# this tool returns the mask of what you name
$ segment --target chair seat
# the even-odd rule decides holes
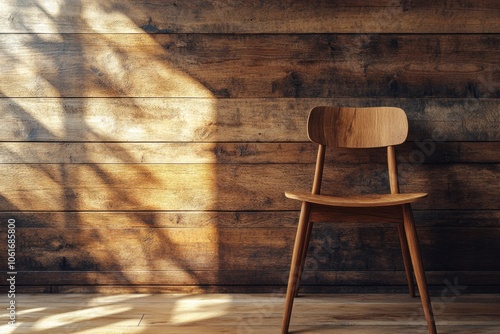
[[[416,193],[394,194],[374,194],[350,196],[343,197],[323,195],[316,195],[308,193],[304,193],[286,192],[285,195],[288,198],[305,202],[313,203],[322,205],[342,207],[372,207],[389,206],[405,204],[414,202],[427,196],[427,193]]]

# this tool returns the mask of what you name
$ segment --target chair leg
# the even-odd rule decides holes
[[[307,234],[310,204],[303,201],[294,246],[287,289],[282,326],[282,334],[287,334],[290,322],[294,299],[295,295],[297,291],[297,287],[304,250],[305,240]]]
[[[305,237],[304,244],[301,257],[299,272],[297,279],[294,296],[298,296],[298,293],[303,274],[305,266],[305,263],[309,246],[313,225],[313,222],[308,222],[308,224]]]
[[[412,262],[415,271],[415,275],[420,296],[423,308],[427,323],[429,334],[437,334],[432,307],[429,295],[420,251],[419,244],[413,217],[412,210],[410,204],[404,204],[403,208],[404,228],[407,239]]]
[[[413,277],[413,267],[411,263],[411,259],[409,251],[408,246],[405,230],[403,221],[398,224],[398,234],[400,242],[402,253],[405,270],[406,276],[407,281],[409,289],[409,293],[411,297],[415,297],[415,285]]]

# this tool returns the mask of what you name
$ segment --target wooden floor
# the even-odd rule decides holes
[[[8,319],[5,307],[8,303],[7,295],[0,297],[3,313],[0,333],[48,333],[114,334],[131,333],[223,333],[252,334],[279,333],[284,299],[283,295],[262,294],[258,295],[226,294],[175,295],[171,294],[132,294],[110,295],[86,294],[24,294],[16,296],[16,327],[6,324]],[[292,333],[368,333],[373,334],[426,333],[426,327],[418,299],[399,294],[374,294],[370,295],[309,295],[297,297],[290,329]],[[500,333],[500,295],[450,295],[432,298],[439,333]]]

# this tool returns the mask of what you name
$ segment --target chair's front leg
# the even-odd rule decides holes
[[[436,334],[437,332],[431,303],[428,291],[426,279],[421,256],[419,244],[413,217],[412,210],[410,204],[405,204],[403,207],[404,226],[408,243],[410,253],[413,266],[415,271],[415,275],[420,296],[429,331],[430,334]]]
[[[301,273],[302,260],[303,256],[304,248],[306,241],[308,225],[310,204],[304,201],[302,205],[293,252],[287,289],[285,305],[282,326],[282,334],[287,334],[290,322],[294,299],[299,281],[299,277]]]
[[[299,272],[297,277],[297,281],[295,285],[295,290],[294,295],[298,297],[298,293],[304,270],[310,241],[313,226],[313,222],[309,221],[307,218],[308,224],[305,237],[304,245],[303,245],[301,258]]]

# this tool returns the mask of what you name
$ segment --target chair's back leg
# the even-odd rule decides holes
[[[415,285],[413,277],[413,268],[409,251],[408,244],[405,231],[404,223],[402,222],[398,224],[398,234],[400,242],[405,270],[407,282],[409,290],[410,297],[415,297]]]
[[[301,262],[303,257],[306,238],[307,235],[310,205],[309,203],[303,201],[294,246],[291,265],[286,296],[285,306],[282,325],[282,334],[286,334],[288,332],[294,300],[298,285],[300,272],[303,265]]]
[[[436,334],[437,332],[430,299],[428,291],[427,284],[420,251],[419,244],[413,217],[411,206],[410,204],[404,204],[403,209],[404,227],[407,239],[412,262],[415,271],[415,275],[420,296],[429,331],[430,334]]]

